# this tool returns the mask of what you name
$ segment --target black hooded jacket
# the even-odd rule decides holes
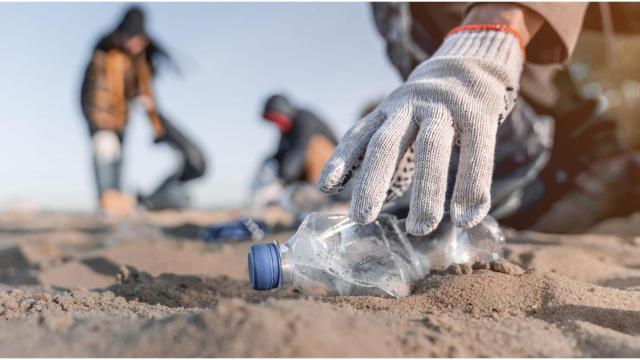
[[[314,114],[306,110],[296,110],[291,118],[293,127],[289,131],[281,133],[280,140],[276,154],[273,157],[279,162],[279,175],[286,183],[297,181],[314,181],[317,179],[309,179],[309,173],[308,171],[310,159],[321,157],[326,157],[322,150],[309,148],[314,143],[314,139],[322,139],[333,145],[334,148],[337,143],[337,139],[329,127],[319,118]],[[322,162],[327,159],[318,159]]]

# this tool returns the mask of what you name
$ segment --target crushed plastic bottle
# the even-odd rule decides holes
[[[426,236],[418,237],[407,234],[404,227],[404,222],[391,215],[381,215],[375,222],[365,225],[358,224],[344,215],[330,215],[322,213],[311,213],[303,222],[296,233],[284,244],[272,243],[253,245],[249,251],[248,258],[250,285],[257,290],[267,290],[282,287],[292,287],[304,293],[315,295],[362,295],[403,297],[410,294],[413,283],[427,275],[432,269],[443,269],[454,263],[463,263],[481,260],[487,262],[501,258],[504,244],[504,236],[494,218],[488,217],[472,229],[463,229],[452,226],[451,222],[445,219],[434,232]]]

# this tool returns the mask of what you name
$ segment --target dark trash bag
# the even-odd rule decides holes
[[[166,132],[162,138],[157,139],[156,143],[166,143],[179,153],[181,158],[181,162],[175,172],[168,176],[157,189],[147,196],[140,194],[138,196],[139,203],[151,210],[174,209],[185,208],[189,206],[190,200],[187,194],[185,186],[186,182],[203,176],[206,170],[206,162],[202,151],[194,144],[180,131],[169,122],[164,116],[160,115],[160,118],[163,123]]]

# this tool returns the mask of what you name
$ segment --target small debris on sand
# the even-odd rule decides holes
[[[463,274],[468,274],[472,273],[472,268],[470,264],[464,263],[465,264],[460,264],[460,268]]]
[[[520,275],[524,274],[524,270],[519,266],[508,261],[503,259],[495,260],[490,263],[491,270],[509,275]]]
[[[490,264],[484,261],[477,261],[472,264],[472,269],[475,270],[489,270],[490,268]]]
[[[463,272],[461,266],[458,264],[452,264],[447,268],[445,272],[448,274],[453,275],[459,275],[463,274]]]

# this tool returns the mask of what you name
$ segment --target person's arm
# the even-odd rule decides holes
[[[463,22],[463,25],[480,24],[500,24],[508,26],[518,32],[522,40],[524,46],[526,46],[543,25],[544,20],[541,16],[527,8],[516,4],[508,3],[480,3],[472,7]]]
[[[292,133],[289,137],[289,143],[286,151],[281,153],[281,158],[279,166],[279,176],[287,183],[298,180],[304,173],[305,167],[305,159],[307,148],[309,141],[309,135],[299,129],[292,129]]]
[[[512,26],[520,30],[527,45],[527,61],[538,64],[562,63],[568,60],[573,52],[582,29],[583,22],[589,3],[581,2],[518,2],[514,3],[491,4],[483,3],[471,3],[467,10],[467,15],[471,16],[474,10],[484,8],[466,21],[506,21]],[[518,14],[513,14],[517,9],[511,11],[499,10],[508,15],[501,20],[496,18],[496,10],[502,6],[508,6],[520,8],[526,16],[521,21]],[[529,22],[527,30],[518,26],[520,21]],[[537,16],[538,20],[534,20]]]
[[[136,65],[136,70],[138,77],[138,84],[140,92],[139,98],[149,117],[153,129],[155,141],[157,141],[163,138],[166,133],[166,130],[160,115],[157,110],[155,98],[153,92],[151,70],[145,59],[139,59]]]
[[[478,4],[470,10],[462,25],[451,30],[438,50],[412,72],[405,83],[385,98],[375,110],[351,128],[340,143],[324,169],[319,183],[321,190],[329,193],[340,191],[350,179],[355,179],[350,214],[356,222],[369,223],[376,219],[387,196],[387,191],[397,179],[413,178],[413,189],[409,214],[407,220],[407,230],[414,235],[425,235],[434,230],[444,215],[449,164],[453,143],[460,145],[460,159],[450,206],[450,214],[455,226],[473,227],[487,215],[491,205],[490,191],[493,172],[497,128],[513,108],[518,92],[526,46],[544,22],[537,14],[521,6],[510,4]],[[405,157],[415,162],[415,170],[409,167],[397,168],[399,161]],[[409,151],[412,145],[415,153]]]

